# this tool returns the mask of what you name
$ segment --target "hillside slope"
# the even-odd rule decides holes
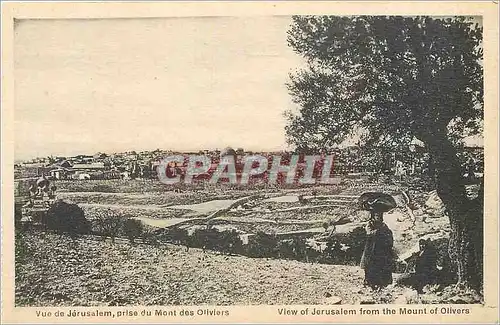
[[[74,240],[66,236],[43,232],[25,232],[17,244],[16,255],[16,306],[94,306],[117,305],[246,305],[269,304],[328,304],[336,302],[340,298],[342,304],[371,303],[399,303],[416,302],[414,291],[395,286],[376,293],[364,287],[362,270],[355,266],[309,264],[296,261],[264,259],[256,259],[240,256],[226,256],[194,249],[186,252],[184,248],[171,245],[156,247],[143,244],[132,245],[126,242],[101,241],[96,237],[85,237]],[[445,300],[456,293],[446,292],[438,297],[427,297],[428,301]]]

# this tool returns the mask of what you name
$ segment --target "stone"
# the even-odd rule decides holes
[[[367,296],[363,296],[362,298],[361,296],[358,302],[358,304],[374,304],[376,303],[374,299],[371,297]]]
[[[406,287],[402,294],[395,299],[394,303],[397,304],[407,304],[414,303],[418,302],[418,295],[417,291]]]
[[[330,296],[326,298],[323,300],[323,304],[328,305],[336,305],[341,304],[342,300],[340,297],[336,296],[334,296],[330,295]]]
[[[437,191],[434,190],[429,193],[429,197],[425,203],[425,212],[429,213],[429,217],[439,217],[444,216],[444,212],[445,208],[443,203],[442,201],[437,194]]]

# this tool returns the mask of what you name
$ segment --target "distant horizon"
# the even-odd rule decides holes
[[[225,147],[214,148],[186,149],[158,148],[150,149],[129,149],[131,150],[106,151],[82,152],[70,154],[65,154],[55,153],[41,156],[22,158],[15,158],[15,161],[27,161],[41,158],[56,157],[74,157],[80,155],[94,155],[98,153],[111,154],[128,153],[134,151],[138,153],[143,152],[152,152],[159,149],[161,151],[168,151],[184,153],[189,152],[211,151],[215,151],[217,150],[221,151],[229,147],[235,150],[239,148],[243,148],[245,152],[272,152],[287,151],[291,151],[294,149],[273,149],[275,150],[245,148],[236,146],[227,146]]]
[[[227,148],[231,148],[235,150],[241,148],[246,152],[268,152],[291,151],[295,150],[292,147],[272,149],[266,149],[254,147],[250,147],[246,148],[241,146],[222,146],[224,147],[208,148],[197,148],[187,149],[163,148],[159,147],[144,149],[135,148],[135,149],[100,151],[77,152],[70,154],[55,153],[43,156],[39,156],[23,158],[15,158],[13,162],[23,162],[41,158],[56,157],[72,157],[80,155],[94,155],[98,153],[110,154],[125,153],[134,151],[138,153],[143,152],[152,152],[157,150],[164,151],[168,151],[184,153],[191,152],[210,151],[214,151],[218,150],[221,151]],[[472,135],[463,138],[469,147],[484,147],[484,136],[481,132],[480,134]],[[344,145],[344,147],[352,143],[351,141],[347,141]],[[339,147],[343,147],[341,144]]]

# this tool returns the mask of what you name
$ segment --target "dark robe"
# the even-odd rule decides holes
[[[392,283],[392,272],[394,259],[393,250],[393,236],[392,232],[384,222],[379,227],[375,229],[370,225],[367,226],[367,235],[365,247],[361,260],[360,265],[365,271],[365,284],[366,284],[373,288],[378,287],[384,287]]]
[[[415,288],[418,292],[422,292],[423,287],[428,284],[434,283],[436,279],[437,273],[437,254],[436,250],[432,244],[427,244],[424,250],[419,252],[419,254],[416,260],[415,269]]]
[[[429,242],[426,247],[422,250],[416,253],[415,268],[415,273],[408,273],[403,275],[398,281],[399,284],[406,286],[412,287],[417,290],[418,293],[422,293],[425,285],[430,284],[436,283],[438,279],[437,258],[437,252],[434,246]]]

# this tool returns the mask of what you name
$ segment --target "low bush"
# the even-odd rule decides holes
[[[214,228],[210,228],[204,229],[205,228],[200,228],[195,230],[192,236],[193,238],[193,246],[205,249],[216,250],[221,251],[221,238],[220,234],[218,230]]]
[[[334,238],[330,238],[327,243],[326,248],[322,253],[322,261],[329,264],[345,264],[347,259],[346,257],[347,253],[345,248],[340,241]]]
[[[278,258],[291,259],[295,258],[295,256],[293,246],[293,241],[291,240],[282,240],[278,242],[277,247]]]
[[[145,225],[143,223],[143,227],[141,237],[143,241],[143,243],[151,245],[158,247],[160,244],[160,239],[159,241],[160,236],[156,228],[151,226]]]
[[[157,236],[159,240],[179,245],[186,245],[191,242],[187,231],[188,230],[175,227],[171,227],[164,230]]]
[[[49,208],[47,212],[45,223],[48,229],[54,230],[60,232],[65,232],[71,234],[86,234],[90,232],[91,228],[91,224],[86,218],[83,210],[78,205],[64,202],[65,201],[58,201]]]
[[[364,249],[366,238],[366,230],[362,227],[358,227],[349,233],[341,235],[331,236],[327,241],[326,247],[317,257],[318,262],[328,264],[351,265],[357,265],[360,261]]]
[[[277,255],[278,241],[276,236],[259,231],[252,237],[247,246],[246,252],[248,256],[253,257],[276,257]]]
[[[31,255],[31,249],[23,237],[23,233],[21,231],[17,230],[15,232],[15,259],[16,263],[22,263],[25,259],[30,257]]]
[[[141,237],[143,232],[143,227],[144,229],[143,223],[139,220],[130,217],[126,217],[123,222],[123,232],[124,234],[129,240],[132,244],[134,242],[135,238]]]
[[[238,232],[235,230],[226,230],[219,233],[221,242],[220,248],[222,253],[231,254],[241,254],[243,251],[243,244]]]
[[[15,202],[14,213],[15,228],[18,229],[21,222],[22,216],[22,209],[23,203],[21,202]]]
[[[104,237],[110,237],[114,243],[115,237],[120,235],[123,229],[124,219],[121,215],[111,210],[104,211],[100,211],[94,215],[93,224],[93,232]]]

